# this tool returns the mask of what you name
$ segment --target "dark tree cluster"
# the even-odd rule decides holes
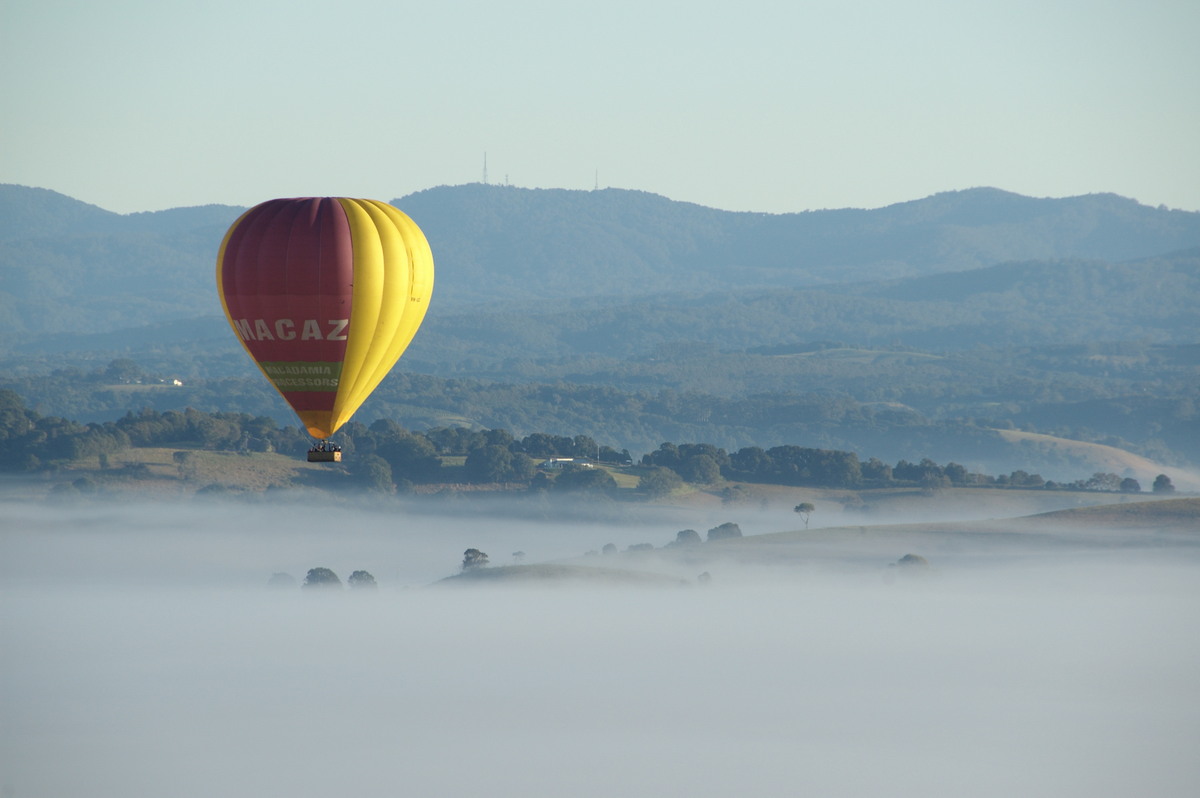
[[[307,591],[323,591],[327,590],[340,591],[343,587],[342,579],[332,570],[326,567],[316,567],[308,570],[304,580],[300,585],[301,589]],[[346,585],[353,590],[373,590],[377,588],[376,579],[366,570],[356,570],[347,578]],[[282,590],[296,588],[296,579],[286,572],[277,572],[272,575],[267,584],[269,588]]]
[[[709,542],[726,539],[739,538],[743,536],[742,530],[738,524],[731,522],[725,522],[707,531],[707,539]]]
[[[765,451],[758,447],[744,448],[731,455],[727,476],[738,481],[759,482],[801,486],[853,487],[862,482],[862,469],[857,455],[851,452],[806,448],[792,445],[773,447]]]
[[[721,479],[723,470],[730,466],[730,458],[724,449],[705,443],[686,443],[678,446],[668,442],[660,445],[659,449],[642,457],[643,465],[667,468],[675,472],[683,480],[690,483],[704,485],[713,484]]]
[[[85,425],[55,417],[44,417],[26,407],[20,397],[14,391],[0,390],[0,470],[34,471],[55,462],[72,460],[82,457],[104,455],[127,448],[131,445],[130,435],[116,423],[92,424]]]

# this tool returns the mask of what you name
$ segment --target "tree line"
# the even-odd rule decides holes
[[[505,484],[534,490],[584,491],[615,496],[619,488],[610,468],[627,468],[638,476],[638,493],[652,498],[667,495],[685,485],[712,486],[724,481],[828,488],[916,487],[930,491],[956,486],[1006,487],[1141,492],[1137,479],[1102,473],[1070,483],[1056,483],[1020,470],[997,476],[972,472],[954,461],[941,465],[926,457],[915,463],[902,459],[892,466],[874,457],[862,462],[855,452],[787,445],[764,448],[752,445],[731,452],[709,443],[664,443],[635,463],[629,451],[605,445],[586,435],[565,436],[538,432],[518,438],[506,430],[443,426],[416,433],[387,418],[367,425],[351,421],[337,433],[351,476],[360,487],[390,492],[430,483]],[[43,416],[27,408],[17,393],[0,389],[0,468],[9,471],[35,471],[55,468],[95,455],[103,466],[110,455],[132,447],[173,447],[247,453],[271,451],[301,458],[311,445],[311,439],[297,427],[277,425],[270,417],[235,413],[208,413],[192,409],[131,412],[113,422],[82,424],[61,418]],[[1152,487],[1158,493],[1174,491],[1167,476],[1161,474]]]

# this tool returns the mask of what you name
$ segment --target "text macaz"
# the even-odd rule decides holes
[[[340,319],[328,320],[324,328],[314,319],[306,319],[298,324],[294,320],[285,318],[269,322],[263,319],[242,319],[234,321],[234,325],[240,337],[244,340],[268,341],[273,340],[289,341],[298,338],[302,340],[316,340],[345,341],[349,319]]]

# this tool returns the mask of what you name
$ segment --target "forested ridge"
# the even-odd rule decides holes
[[[491,485],[510,490],[579,492],[616,499],[621,488],[612,471],[627,472],[633,480],[625,485],[632,498],[655,499],[669,495],[687,484],[702,487],[725,486],[726,499],[738,498],[736,483],[855,489],[905,486],[934,491],[955,486],[1004,487],[1141,492],[1138,480],[1102,472],[1064,485],[1020,469],[1000,477],[974,472],[955,462],[940,465],[927,457],[915,463],[902,459],[893,466],[873,457],[864,462],[853,452],[787,445],[766,448],[751,446],[731,452],[708,443],[663,443],[636,461],[628,450],[617,450],[586,435],[564,436],[539,432],[518,437],[503,429],[474,430],[456,425],[415,432],[382,418],[369,426],[352,421],[338,433],[339,446],[349,464],[327,466],[347,473],[346,487],[380,492],[413,491],[420,485]],[[270,418],[237,413],[206,413],[196,410],[131,412],[113,422],[85,424],[31,412],[13,391],[0,391],[0,472],[60,472],[95,460],[100,468],[70,482],[58,482],[57,494],[97,491],[106,483],[114,484],[151,477],[146,465],[124,459],[118,468],[112,458],[133,448],[171,447],[181,481],[198,476],[192,452],[281,453],[301,458],[312,443],[297,427],[279,426]],[[1154,492],[1174,492],[1168,476],[1162,474],[1153,487]]]
[[[1175,466],[1200,462],[1200,421],[1195,400],[1200,379],[1200,214],[1151,208],[1108,194],[1046,201],[983,189],[947,193],[886,208],[774,215],[729,213],[638,192],[539,191],[472,185],[432,189],[395,201],[421,222],[434,246],[438,274],[430,313],[408,352],[359,413],[359,421],[390,420],[414,431],[456,426],[595,438],[620,450],[651,451],[664,441],[703,441],[730,451],[793,445],[898,461],[955,461],[992,474],[1032,468],[1063,479],[1077,474],[1081,464],[1062,455],[1017,448],[994,430],[1017,429],[1114,446]],[[295,417],[243,354],[220,313],[212,283],[215,247],[239,208],[213,206],[120,216],[46,190],[0,185],[0,387],[13,390],[40,415],[101,424],[139,412],[245,413],[286,427]]]

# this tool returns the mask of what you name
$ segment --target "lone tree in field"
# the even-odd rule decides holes
[[[374,577],[368,572],[364,570],[355,570],[348,578],[347,583],[351,589],[377,589],[377,583]]]
[[[486,567],[489,563],[489,559],[487,554],[475,548],[469,548],[464,553],[462,565],[462,570],[464,572],[478,568]]]
[[[1153,493],[1160,494],[1171,494],[1175,492],[1175,487],[1169,477],[1165,474],[1161,474],[1156,477],[1152,487]]]
[[[802,502],[794,507],[794,512],[801,515],[805,525],[808,530],[810,514],[815,510],[815,506],[809,502]]]
[[[333,589],[339,589],[343,586],[339,577],[329,568],[319,567],[308,570],[302,589],[318,588]]]

